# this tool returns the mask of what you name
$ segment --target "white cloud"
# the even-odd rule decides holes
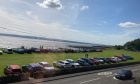
[[[80,10],[83,11],[89,9],[89,6],[85,5],[81,7]]]
[[[118,24],[120,27],[125,28],[133,28],[140,27],[140,24],[132,22],[125,22]]]
[[[44,0],[42,3],[38,2],[37,1],[37,5],[41,6],[39,7],[47,8],[51,8],[58,9],[58,10],[62,9],[62,5],[60,1],[61,0]]]

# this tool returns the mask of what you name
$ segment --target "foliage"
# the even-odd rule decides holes
[[[140,51],[140,39],[135,39],[135,40],[128,42],[125,44],[124,43],[124,48],[128,50],[135,51]]]

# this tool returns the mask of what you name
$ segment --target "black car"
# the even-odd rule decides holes
[[[93,61],[87,58],[80,58],[89,64],[92,65],[94,65]]]
[[[109,58],[105,58],[105,62],[107,63],[111,63],[111,58],[107,57]]]
[[[30,49],[24,49],[24,52],[30,54],[32,54],[33,51]]]
[[[90,64],[83,60],[82,59],[78,59],[76,62],[80,64],[80,66],[89,66]]]
[[[131,56],[130,56],[125,55],[121,57],[127,58],[125,59],[127,60],[131,60],[135,59]]]
[[[29,72],[32,77],[33,75],[33,73],[37,72],[44,71],[44,69],[40,64],[36,63],[31,63],[33,64],[23,65],[22,68],[23,72]]]
[[[133,75],[131,70],[128,70],[124,69],[119,71],[115,74],[115,78],[123,80],[126,79],[131,79]]]

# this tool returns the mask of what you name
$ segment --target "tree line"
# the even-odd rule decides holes
[[[122,49],[133,51],[140,51],[140,38],[136,39],[132,41],[127,42],[123,45],[115,45],[114,47],[119,50]]]

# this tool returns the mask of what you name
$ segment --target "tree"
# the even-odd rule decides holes
[[[124,44],[125,49],[133,51],[140,51],[140,39],[135,39],[135,40],[128,42]]]
[[[118,50],[124,49],[124,46],[118,45],[113,46]]]

